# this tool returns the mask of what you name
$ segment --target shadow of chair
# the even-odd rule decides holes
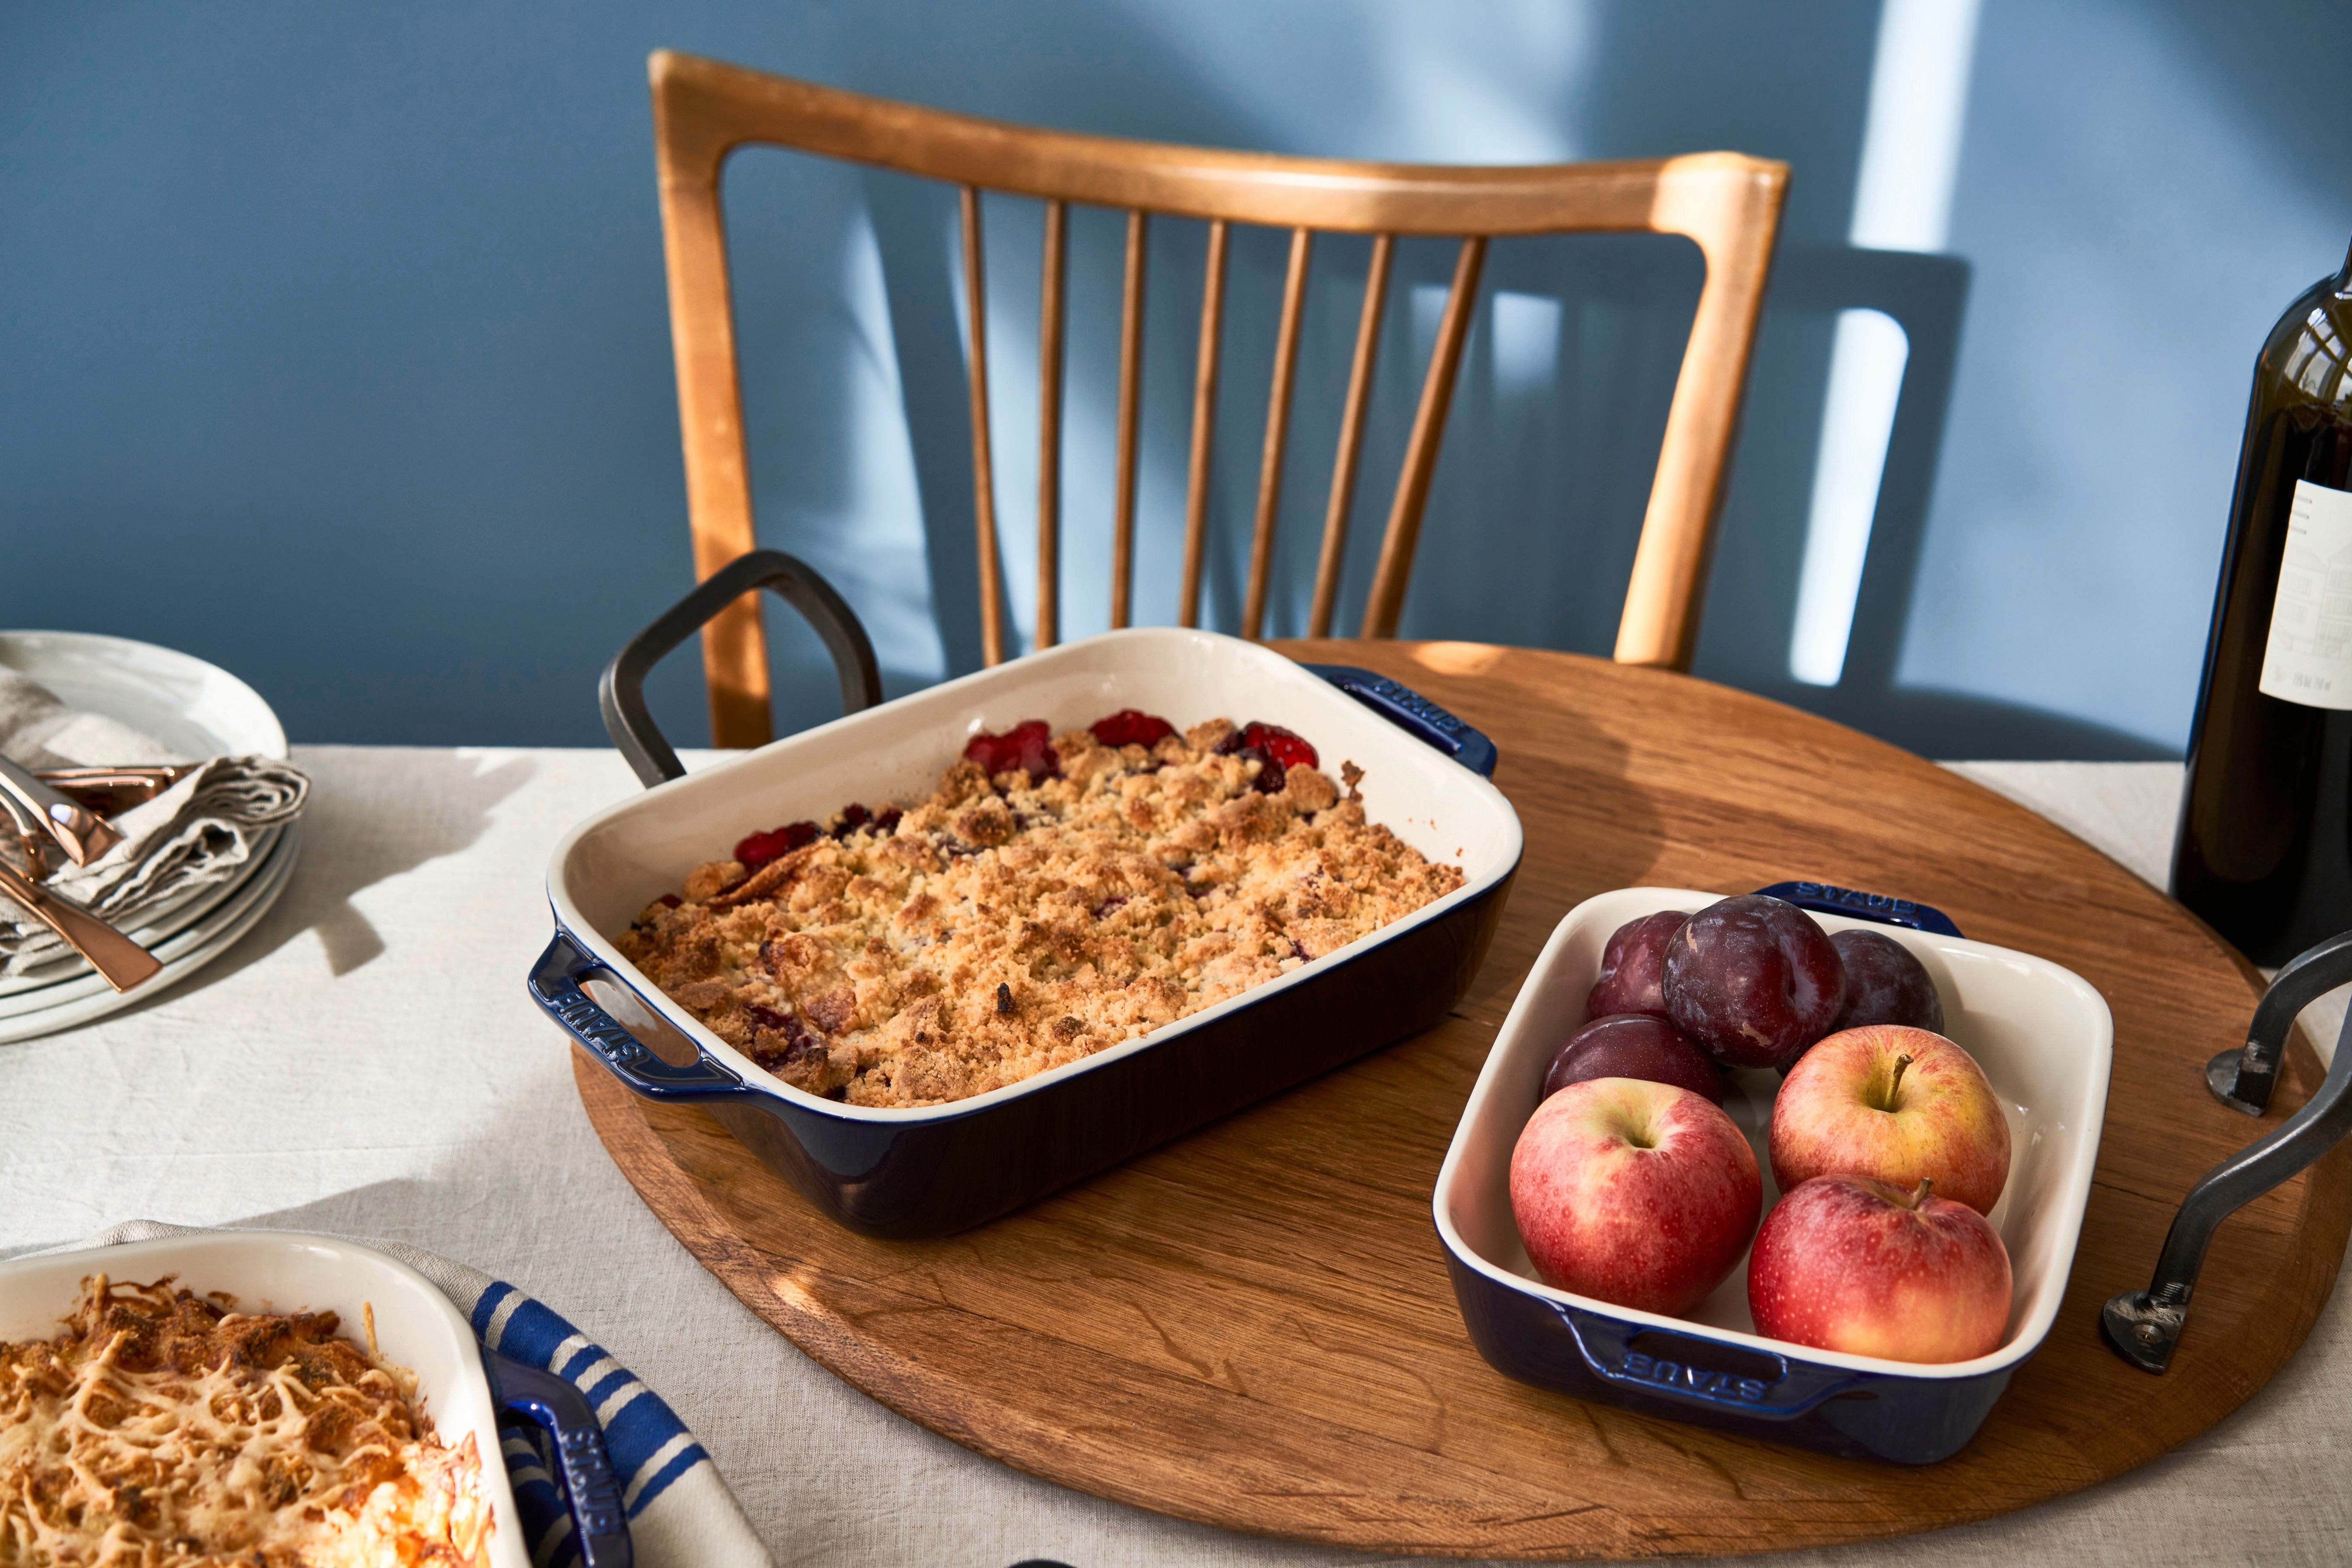
[[[1457,237],[1458,250],[1362,615],[1361,636],[1395,635],[1489,241],[1505,237],[1602,232],[1676,233],[1696,243],[1706,270],[1680,367],[1619,625],[1617,659],[1686,669],[1694,647],[1716,520],[1788,175],[1784,165],[1727,153],[1653,161],[1491,168],[1361,163],[1186,147],[1033,129],[883,100],[664,50],[649,62],[671,315],[697,577],[702,580],[756,545],[720,194],[721,165],[735,148],[761,142],[960,186],[965,347],[974,487],[981,644],[986,664],[1006,658],[1009,643],[992,469],[982,231],[984,193],[1037,199],[1045,208],[1039,360],[1038,567],[1034,647],[1059,639],[1062,439],[1068,209],[1075,203],[1126,214],[1109,624],[1129,625],[1133,584],[1137,440],[1150,226],[1156,216],[1206,223],[1207,247],[1195,366],[1179,623],[1199,624],[1230,237],[1235,224],[1288,230],[1289,242],[1240,631],[1252,638],[1263,632],[1310,257],[1318,234],[1370,235],[1372,242],[1307,631],[1327,637],[1332,625],[1395,242],[1400,236]],[[759,600],[747,596],[715,618],[702,635],[714,743],[740,748],[769,739],[769,677]]]

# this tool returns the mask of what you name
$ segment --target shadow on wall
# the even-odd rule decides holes
[[[1719,552],[1698,671],[1801,707],[1932,757],[1982,759],[2171,760],[2175,752],[2147,739],[2061,714],[1973,695],[1903,686],[1897,669],[1916,606],[1936,590],[1920,577],[1921,554],[1950,402],[1970,279],[1969,264],[1956,257],[1861,249],[1785,247],[1777,259],[1771,310],[1831,322],[1843,310],[1875,310],[1901,326],[1908,346],[1842,677],[1834,687],[1807,686],[1790,678],[1785,656],[1776,668],[1762,655],[1789,647],[1793,630],[1796,551],[1788,538],[1727,537]],[[1748,654],[1748,667],[1726,673],[1715,667],[1725,644]]]
[[[201,16],[55,7],[27,11],[0,57],[0,90],[23,111],[0,128],[0,353],[26,371],[0,385],[0,521],[15,548],[0,621],[117,632],[183,647],[252,679],[302,740],[594,743],[596,668],[690,582],[642,63],[662,45],[978,114],[1133,136],[1341,156],[1502,163],[1739,148],[1793,166],[1780,273],[1760,334],[1697,668],[1938,753],[2120,755],[2141,744],[2061,718],[1902,687],[1895,674],[2067,701],[2148,732],[2178,671],[2146,674],[2144,653],[2187,648],[2220,540],[2194,501],[2162,518],[2153,554],[2130,532],[2208,464],[2175,449],[2235,416],[2199,405],[2235,321],[2210,299],[2237,299],[2285,200],[2220,201],[2217,177],[2145,198],[2104,148],[2153,77],[2096,50],[2004,45],[2000,127],[2042,106],[1972,178],[2024,193],[1982,223],[1976,268],[1846,249],[1879,0],[1789,7],[1331,0],[876,0],[859,8],[583,0],[559,21],[514,1],[311,21],[277,0],[235,0]],[[973,666],[979,647],[952,192],[759,152],[734,163],[729,187],[754,478],[764,539],[826,570],[873,626],[893,692]],[[1699,270],[1678,239],[1516,241],[1494,249],[1403,626],[1408,632],[1608,651]],[[1902,321],[1915,355],[1844,682],[1825,690],[1791,682],[1787,656],[1835,311],[1874,300]],[[2282,55],[2293,91],[2265,88],[2264,61],[2326,6],[2252,13],[2204,0],[2077,0],[2032,10],[1987,0],[1987,37],[2042,38],[2022,21],[2056,14],[2058,43],[2159,35],[2215,87],[2204,114],[2263,157],[2325,142],[2326,51]],[[1105,619],[1119,262],[1117,216],[1074,214],[1065,481],[1066,636]],[[1173,615],[1202,245],[1198,225],[1165,222],[1153,234],[1138,593],[1144,616]],[[1346,237],[1320,244],[1309,297],[1271,629],[1302,627],[1366,247]],[[1249,232],[1234,242],[1206,610],[1232,626],[1251,519],[1284,240]],[[1009,199],[988,209],[999,502],[1016,613],[1033,603],[1037,212]],[[1357,618],[1453,247],[1434,240],[1402,247],[1353,526],[1339,630]],[[2048,410],[2105,395],[2151,455],[2111,518],[2077,500],[2115,480]],[[772,616],[782,726],[830,717],[835,687],[817,639]],[[2147,374],[2105,388],[2117,296],[2165,329]],[[648,692],[681,744],[704,732],[692,655],[668,661]],[[2104,557],[2132,567],[2105,603],[2063,616],[2061,563]],[[2137,683],[2136,708],[2084,683],[2038,679],[2036,660]],[[2302,207],[2327,208],[2342,175],[2321,159]],[[1948,358],[1966,308],[1973,347],[1957,393]],[[1948,401],[1969,466],[1938,463]],[[2035,71],[2102,88],[2095,113]],[[87,572],[91,538],[137,570]],[[2116,264],[2160,217],[2146,267]],[[1945,519],[1920,544],[1930,478]],[[2148,438],[2149,405],[2189,408]],[[1927,561],[1950,579],[1905,594]],[[2102,231],[2079,210],[2109,191]]]
[[[2065,717],[1896,682],[1969,284],[1964,261],[1837,246],[1867,78],[1874,11],[1816,17],[1821,75],[1852,112],[1825,115],[1754,74],[1739,37],[1697,54],[1665,48],[1638,8],[1611,7],[1592,37],[1599,101],[1559,106],[1595,156],[1734,145],[1799,165],[1726,513],[1697,669],[1938,756],[2165,756],[2155,744]],[[926,183],[756,149],[730,166],[728,190],[750,436],[764,537],[833,573],[873,626],[895,690],[980,665],[971,444],[954,193]],[[1491,251],[1402,632],[1609,652],[1702,269],[1695,249],[1679,238],[1626,235],[1503,241]],[[1796,683],[1787,664],[1832,321],[1855,307],[1885,310],[1911,344],[1843,679],[1833,689]],[[1122,226],[1117,214],[1073,214],[1062,479],[1064,637],[1107,626]],[[1141,621],[1174,619],[1204,242],[1201,224],[1157,218],[1150,248],[1136,601]],[[992,195],[984,205],[995,492],[1010,603],[1024,647],[1034,604],[1040,213],[1036,203]],[[1369,242],[1325,236],[1311,271],[1270,596],[1269,634],[1303,634]],[[1285,254],[1282,234],[1236,229],[1229,269],[1203,611],[1206,624],[1231,629],[1239,617]],[[1091,65],[1024,109],[1030,119],[1216,144],[1278,147],[1282,136],[1107,11],[1071,47]],[[1451,241],[1400,245],[1334,630],[1354,631],[1452,266]],[[814,637],[773,617],[781,728],[830,717],[832,681]],[[974,108],[965,84],[909,81],[892,91]],[[911,74],[849,58],[848,79]],[[1376,71],[1370,58],[1333,64],[1336,78]]]

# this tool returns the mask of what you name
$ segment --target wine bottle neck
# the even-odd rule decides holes
[[[2346,261],[2343,268],[2336,276],[2335,286],[2336,291],[2340,295],[2352,295],[2352,248],[2348,248]]]

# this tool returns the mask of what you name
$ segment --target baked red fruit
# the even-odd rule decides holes
[[[1598,978],[1588,997],[1587,1016],[1595,1019],[1613,1015],[1642,1013],[1668,1016],[1663,992],[1663,968],[1665,947],[1688,918],[1687,911],[1670,910],[1642,917],[1619,927],[1605,944]]]
[[[1935,984],[1922,963],[1905,945],[1880,932],[1857,928],[1834,932],[1830,939],[1838,951],[1846,980],[1845,1002],[1830,1032],[1873,1025],[1898,1025],[1943,1034],[1944,1010]]]
[[[1254,721],[1227,735],[1214,750],[1219,754],[1231,754],[1255,749],[1282,766],[1319,766],[1319,758],[1312,744],[1295,732],[1282,727]]]
[[[2011,1261],[1997,1232],[1975,1208],[1935,1196],[1927,1181],[1908,1191],[1863,1176],[1824,1176],[1803,1183],[1780,1199],[1757,1236],[1748,1270],[1748,1305],[1759,1333],[1800,1345],[1908,1363],[1949,1363],[1974,1359],[1998,1349],[2007,1330],[2013,1286]]]
[[[1033,784],[1060,775],[1059,761],[1050,743],[1049,727],[1044,720],[1035,720],[1020,722],[1001,735],[981,731],[969,741],[963,753],[991,777],[1017,770],[1026,770]]]
[[[1666,947],[1663,988],[1668,1016],[1720,1064],[1742,1068],[1785,1068],[1827,1033],[1844,1003],[1844,979],[1840,953],[1819,925],[1796,906],[1766,895],[1753,894],[1727,898],[1692,915]]]
[[[1253,786],[1261,793],[1278,794],[1285,788],[1287,768],[1295,766],[1317,767],[1320,763],[1315,748],[1300,735],[1281,727],[1254,721],[1229,733],[1214,749],[1214,754],[1235,754],[1261,764]]]
[[[1724,1095],[1724,1077],[1710,1058],[1666,1019],[1647,1014],[1627,1014],[1593,1019],[1573,1033],[1555,1052],[1543,1080],[1542,1096],[1547,1098],[1570,1084],[1602,1078],[1626,1078],[1667,1084],[1695,1092],[1719,1106]]]
[[[816,823],[804,821],[785,825],[773,829],[751,834],[738,842],[733,850],[733,858],[742,865],[747,872],[755,871],[774,859],[814,842],[822,831]]]
[[[1090,732],[1098,743],[1111,748],[1133,744],[1150,748],[1177,732],[1173,725],[1163,719],[1129,707],[1108,715],[1089,726]]]
[[[1523,1131],[1510,1158],[1509,1190],[1514,1218],[1538,1276],[1553,1287],[1610,1302],[1670,1315],[1687,1313],[1728,1276],[1753,1235],[1761,1205],[1760,1173],[1749,1142],[1726,1113],[1697,1094],[1667,1085],[1619,1077],[1574,1083],[1541,1103]]]

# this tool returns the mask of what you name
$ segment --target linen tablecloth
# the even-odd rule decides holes
[[[899,1418],[841,1384],[743,1309],[651,1217],[604,1152],[576,1100],[564,1040],[525,998],[520,978],[549,932],[542,868],[563,831],[637,785],[610,752],[304,747],[296,756],[315,780],[301,863],[282,902],[257,930],[193,984],[74,1033],[0,1047],[0,1255],[69,1241],[131,1216],[370,1235],[409,1243],[506,1278],[586,1329],[667,1398],[709,1448],[781,1564],[1004,1566],[1034,1556],[1089,1568],[1292,1567],[1392,1560],[1264,1542],[1103,1502],[983,1460]],[[1793,1555],[1784,1561],[1827,1564],[2336,1563],[2352,1553],[2352,1324],[2339,1290],[2295,1361],[2242,1410],[2183,1448],[2114,1482],[2002,1520],[1895,1542]],[[2043,812],[2151,879],[2161,881],[2181,772],[2172,764],[1972,764],[1961,770]]]

